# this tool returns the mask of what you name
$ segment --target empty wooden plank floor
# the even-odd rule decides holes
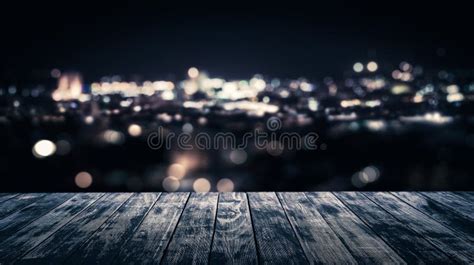
[[[451,263],[474,264],[474,194],[467,192],[284,192],[188,193],[171,193],[30,193],[0,194],[0,264],[327,264],[374,264]]]

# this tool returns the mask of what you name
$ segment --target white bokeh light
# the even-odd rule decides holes
[[[38,158],[42,158],[50,156],[54,154],[56,150],[56,145],[52,142],[48,140],[40,140],[34,145],[32,151],[34,156]]]

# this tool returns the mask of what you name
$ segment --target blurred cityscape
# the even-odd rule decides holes
[[[426,70],[420,65],[403,62],[394,67],[375,60],[351,64],[341,78],[326,77],[319,80],[298,79],[292,80],[256,75],[244,80],[227,80],[192,66],[183,74],[183,80],[127,80],[121,76],[107,76],[90,84],[84,82],[80,73],[52,69],[48,76],[57,86],[44,85],[0,86],[0,161],[1,191],[250,191],[279,190],[286,191],[311,190],[472,190],[474,186],[471,156],[474,148],[474,70]],[[186,133],[191,136],[204,132],[211,135],[220,132],[231,132],[238,136],[254,130],[269,130],[264,125],[273,116],[282,122],[279,132],[318,133],[317,148],[313,150],[293,150],[277,144],[261,149],[251,145],[244,149],[221,148],[213,150],[183,150],[178,147],[155,149],[149,147],[147,136],[163,127],[166,133]]]

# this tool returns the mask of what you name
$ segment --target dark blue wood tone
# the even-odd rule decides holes
[[[253,193],[37,193],[0,193],[0,264],[242,264],[377,264],[381,263],[400,264],[440,264],[451,263],[474,264],[474,192],[297,192],[289,193],[257,192]]]

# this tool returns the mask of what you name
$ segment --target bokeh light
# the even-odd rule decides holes
[[[232,150],[229,155],[230,160],[235,164],[239,165],[245,163],[247,159],[247,153],[243,150]]]
[[[39,140],[33,147],[32,152],[35,157],[40,158],[44,158],[50,156],[54,154],[56,150],[56,145],[52,142],[48,140]]]
[[[178,190],[180,186],[180,182],[178,178],[171,176],[169,176],[164,179],[162,183],[162,186],[165,191],[171,192],[176,191]]]
[[[75,184],[80,188],[84,189],[90,187],[93,181],[92,175],[90,173],[83,171],[84,172],[79,172],[75,177]]]
[[[227,178],[222,178],[224,179],[220,179],[217,184],[217,190],[220,192],[232,192],[234,189],[234,182],[231,180]]]
[[[358,62],[354,64],[353,67],[354,72],[359,73],[363,71],[364,69],[364,65],[362,63]]]
[[[168,175],[171,176],[175,177],[179,179],[183,178],[184,177],[186,173],[186,169],[183,165],[178,163],[173,163],[175,164],[170,165],[167,171]]]
[[[192,67],[188,69],[188,76],[191,78],[197,78],[199,75],[199,71],[196,67]]]
[[[128,127],[128,131],[129,135],[134,136],[132,137],[137,137],[141,135],[142,133],[142,127],[136,124],[132,124]]]
[[[377,71],[378,69],[378,64],[376,62],[372,61],[368,63],[367,66],[368,71],[373,72]]]
[[[205,178],[199,178],[195,180],[193,184],[193,190],[196,192],[209,192],[211,188],[211,183]]]

